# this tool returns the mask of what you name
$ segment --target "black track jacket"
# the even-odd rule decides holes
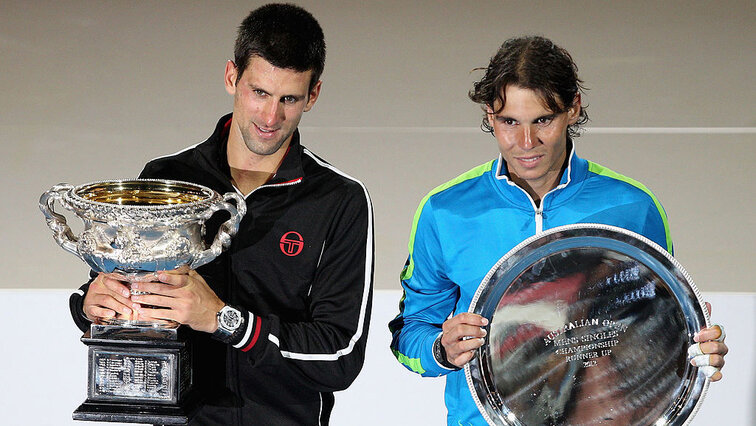
[[[274,178],[245,197],[248,210],[228,250],[198,271],[223,301],[239,308],[247,314],[246,329],[238,343],[223,344],[211,339],[207,333],[190,332],[194,350],[195,385],[205,396],[205,404],[191,423],[199,425],[327,425],[334,402],[333,392],[348,388],[363,366],[371,307],[374,255],[372,203],[363,184],[339,171],[301,146],[296,130],[287,153]],[[212,136],[204,142],[173,155],[152,160],[146,166],[139,177],[181,180],[207,186],[221,193],[234,192],[226,156],[226,146],[231,115],[221,117]],[[217,214],[206,223],[208,245],[228,215]],[[74,304],[74,317],[82,327],[80,301]]]

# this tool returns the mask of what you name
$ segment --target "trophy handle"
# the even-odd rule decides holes
[[[209,248],[196,255],[189,267],[195,269],[208,263],[214,259],[219,255],[230,245],[231,239],[237,232],[241,221],[246,212],[246,203],[244,199],[236,193],[230,192],[223,195],[223,201],[213,204],[204,216],[204,220],[209,219],[215,212],[223,210],[228,211],[232,216],[220,226],[218,233],[215,237],[213,243]],[[232,198],[235,202],[236,206],[229,203]]]
[[[62,200],[62,194],[74,188],[72,185],[62,183],[52,187],[52,188],[41,195],[39,202],[39,207],[46,219],[47,225],[53,232],[55,241],[65,250],[79,257],[76,243],[78,242],[78,238],[76,238],[68,225],[64,216],[54,211],[54,202]]]

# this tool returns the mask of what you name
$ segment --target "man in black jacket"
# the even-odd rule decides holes
[[[72,314],[83,330],[90,322],[120,314],[136,314],[141,319],[167,319],[189,326],[195,352],[195,386],[205,395],[205,402],[191,423],[204,425],[259,424],[327,424],[334,403],[333,392],[350,386],[363,364],[372,297],[373,259],[372,203],[363,184],[341,172],[302,147],[297,127],[303,113],[311,109],[319,96],[326,49],[322,30],[312,15],[297,6],[274,4],[255,9],[240,25],[233,61],[226,62],[225,90],[234,97],[233,112],[221,118],[212,135],[204,142],[179,153],[149,161],[139,177],[183,180],[205,185],[221,193],[236,191],[245,198],[248,210],[229,249],[209,264],[195,271],[184,269],[159,273],[157,282],[133,284],[133,288],[150,294],[132,295],[124,284],[101,274],[82,288],[84,297],[72,297]],[[214,218],[206,223],[209,239],[214,236],[223,218]],[[243,318],[240,324],[229,326],[218,319],[226,314]]]

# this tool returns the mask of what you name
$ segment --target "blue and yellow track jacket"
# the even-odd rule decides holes
[[[508,178],[506,164],[501,157],[475,168],[436,188],[423,198],[415,214],[409,242],[409,257],[401,276],[404,295],[400,303],[400,314],[388,325],[393,335],[391,348],[397,359],[409,369],[424,376],[446,376],[445,402],[448,410],[448,425],[486,424],[475,404],[465,380],[464,370],[451,370],[437,363],[432,353],[432,344],[441,332],[441,325],[450,315],[468,311],[473,296],[487,272],[507,252],[525,239],[550,228],[577,223],[597,223],[617,226],[643,235],[672,252],[672,246],[666,214],[658,200],[644,185],[592,162],[578,158],[571,143],[569,161],[558,186],[543,197],[539,207],[528,194]]]

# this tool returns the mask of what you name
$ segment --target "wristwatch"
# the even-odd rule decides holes
[[[455,370],[460,370],[461,368],[455,365],[448,361],[447,357],[446,352],[441,342],[442,333],[439,335],[434,342],[432,347],[433,355],[435,359],[439,364],[448,369]]]
[[[216,315],[217,319],[217,330],[211,335],[215,339],[227,343],[231,342],[241,329],[244,322],[244,318],[241,312],[237,309],[226,304]]]

